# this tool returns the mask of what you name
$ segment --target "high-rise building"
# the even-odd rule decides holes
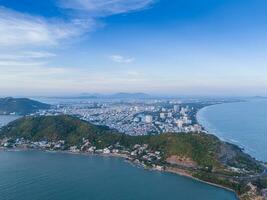
[[[181,120],[177,120],[176,123],[179,129],[181,129],[183,126],[183,121]]]
[[[146,115],[145,118],[145,122],[148,123],[152,123],[153,117],[150,115]]]
[[[174,110],[175,112],[179,112],[180,108],[180,106],[178,105],[174,105]]]
[[[161,119],[165,119],[165,113],[160,113],[160,117]]]

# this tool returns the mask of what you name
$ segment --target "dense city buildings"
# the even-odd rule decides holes
[[[198,132],[203,131],[202,127],[197,123],[196,116],[197,111],[207,105],[207,103],[183,103],[178,100],[154,100],[132,101],[122,101],[105,101],[103,102],[99,101],[95,102],[86,101],[67,103],[61,103],[56,105],[51,109],[37,113],[40,115],[55,115],[64,114],[73,115],[97,125],[104,125],[117,130],[122,133],[134,135],[159,134],[169,132],[169,133],[190,132]]]

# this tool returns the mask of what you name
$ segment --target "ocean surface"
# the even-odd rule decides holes
[[[11,115],[0,115],[0,127],[1,127],[8,124],[10,122],[15,120],[19,118],[19,116]]]
[[[0,151],[0,199],[5,200],[92,200],[188,200],[236,200],[235,194],[229,191],[173,174],[146,170],[133,166],[122,159],[89,155],[76,155],[60,153],[41,152],[33,151],[23,152],[19,151],[15,152],[8,152]]]
[[[238,145],[243,148],[248,153],[259,160],[267,161],[267,100],[251,100],[246,102],[228,103],[210,106],[204,108],[198,112],[197,116],[199,123],[203,125],[207,131],[216,135],[222,139]]]

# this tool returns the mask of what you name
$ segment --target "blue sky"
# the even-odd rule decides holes
[[[112,93],[117,92],[145,92],[153,94],[196,95],[267,95],[267,13],[267,1],[261,0],[124,0],[0,0],[0,94],[5,95],[33,95],[78,94],[84,92]]]

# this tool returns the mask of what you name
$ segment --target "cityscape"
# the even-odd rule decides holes
[[[133,100],[127,99],[97,100],[73,100],[67,103],[61,100],[64,103],[59,103],[53,106],[51,109],[39,111],[31,115],[43,115],[47,116],[52,115],[59,115],[61,114],[77,116],[81,119],[97,125],[103,125],[113,129],[115,129],[122,133],[135,136],[142,135],[152,134],[152,135],[164,133],[195,132],[201,132],[205,131],[201,125],[197,122],[197,112],[202,108],[211,105],[229,102],[235,102],[240,101],[239,99],[223,98],[203,100],[201,99],[189,99],[185,100],[173,99],[151,98],[153,99],[140,99]]]
[[[56,108],[49,111],[45,111],[45,115],[50,113],[60,113],[78,116],[82,119],[98,125],[105,125],[111,128],[117,129],[120,132],[132,135],[156,134],[168,132],[198,132],[202,131],[201,126],[197,124],[195,117],[196,112],[196,108],[187,106],[183,107],[182,105],[173,103],[163,104],[165,103],[141,103],[97,103],[92,105],[88,104],[82,105],[60,105]]]

